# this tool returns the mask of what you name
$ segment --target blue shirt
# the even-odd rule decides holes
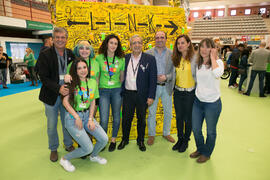
[[[166,64],[166,56],[167,48],[164,49],[160,55],[155,47],[154,51],[154,55],[156,60],[157,68],[157,75],[163,75],[165,74]]]

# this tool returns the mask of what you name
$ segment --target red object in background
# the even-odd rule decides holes
[[[242,36],[241,41],[247,41],[247,36]]]
[[[30,75],[28,70],[26,69],[23,70],[23,71],[25,75]]]

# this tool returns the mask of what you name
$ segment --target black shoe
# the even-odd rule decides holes
[[[125,149],[124,148],[128,143],[129,145],[129,142],[122,140],[118,147],[118,151],[119,150]]]
[[[176,144],[172,147],[173,152],[174,151],[178,150],[183,143],[183,140],[178,140]]]
[[[4,89],[8,89],[8,87],[7,86],[3,86]]]
[[[188,141],[184,141],[180,147],[179,146],[178,152],[182,152],[181,153],[186,151],[186,150],[188,147]]]
[[[71,152],[76,149],[74,147],[73,145],[67,148],[65,148],[66,151]],[[79,145],[79,147],[80,147],[80,146]]]
[[[266,96],[263,94],[263,95],[258,96],[260,97],[268,97]]]
[[[137,146],[138,145],[140,150],[142,151],[146,151],[146,148],[144,142],[137,142]]]
[[[116,147],[116,142],[111,142],[109,146],[109,150],[108,148],[109,152],[110,152],[114,151]]]
[[[243,93],[243,95],[250,96],[250,93],[249,95],[246,91],[246,93]]]

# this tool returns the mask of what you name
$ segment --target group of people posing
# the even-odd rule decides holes
[[[196,143],[197,149],[194,153],[190,154],[190,158],[197,158],[198,164],[209,160],[214,148],[216,139],[216,127],[222,107],[220,97],[219,79],[224,70],[223,61],[218,58],[218,54],[213,40],[207,38],[202,40],[199,45],[199,51],[195,54],[190,38],[186,35],[181,35],[176,39],[173,51],[166,47],[167,36],[165,32],[159,30],[155,35],[155,47],[143,53],[143,38],[138,35],[133,35],[130,39],[130,45],[131,53],[125,55],[122,49],[121,42],[117,35],[111,34],[106,37],[98,51],[99,55],[95,56],[93,48],[88,41],[79,41],[73,51],[66,48],[68,33],[64,28],[55,27],[53,33],[53,46],[41,52],[38,61],[38,70],[42,85],[39,98],[44,103],[47,120],[47,130],[49,142],[50,160],[54,162],[58,160],[57,149],[59,145],[57,130],[57,124],[58,112],[60,112],[65,148],[69,153],[61,158],[60,163],[64,169],[72,173],[75,169],[70,160],[76,158],[83,157],[91,153],[90,160],[102,164],[106,164],[107,160],[99,156],[99,152],[103,150],[108,142],[107,132],[110,108],[113,116],[112,138],[108,149],[110,152],[116,149],[116,140],[120,124],[120,113],[122,105],[122,140],[117,148],[122,151],[129,143],[129,138],[132,121],[136,109],[137,123],[137,144],[140,151],[147,151],[144,142],[146,123],[146,110],[149,109],[148,124],[148,138],[147,143],[150,147],[155,142],[156,114],[159,97],[161,99],[164,112],[163,129],[163,136],[168,142],[175,143],[172,149],[184,153],[188,147],[191,133],[193,131]],[[178,139],[176,143],[174,139],[170,134],[173,102],[175,107]],[[207,126],[207,136],[205,141],[202,131],[202,125],[205,119]],[[100,124],[95,119],[95,112],[99,106]],[[72,138],[79,144],[79,148],[74,149]],[[94,147],[89,134],[95,137],[96,142]]]

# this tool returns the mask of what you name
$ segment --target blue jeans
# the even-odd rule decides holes
[[[7,70],[5,67],[4,69],[0,69],[0,76],[2,76],[2,83],[3,87],[6,87],[8,85],[6,84],[7,78]]]
[[[247,77],[247,72],[246,70],[244,74],[241,74],[239,84],[238,90],[241,91],[242,91],[242,86],[244,82]]]
[[[75,120],[70,113],[66,113],[65,122],[65,126],[68,131],[76,142],[80,145],[80,147],[69,153],[64,156],[65,159],[70,160],[72,159],[81,157],[91,153],[92,152],[91,156],[93,157],[98,155],[98,154],[106,145],[108,141],[108,137],[104,130],[103,129],[95,119],[94,120],[95,125],[95,129],[92,131],[88,129],[87,125],[89,117],[89,110],[85,111],[87,112],[77,112],[82,121],[83,125],[83,127],[80,131],[76,126],[75,124]],[[96,141],[97,139],[94,149],[92,143],[88,135],[87,136],[87,132],[95,137]]]
[[[49,149],[52,151],[56,151],[59,145],[59,140],[57,131],[58,113],[59,111],[60,113],[60,117],[62,125],[62,128],[64,140],[64,144],[67,148],[73,145],[72,139],[71,137],[64,126],[65,124],[65,115],[66,111],[62,104],[60,96],[58,96],[57,100],[54,106],[49,105],[44,103],[45,107],[45,112],[47,119],[47,131],[49,143]]]
[[[101,88],[100,90],[99,88],[99,93],[100,97],[99,101],[100,119],[100,124],[101,126],[107,134],[110,109],[110,104],[112,109],[113,122],[113,126],[112,137],[115,138],[117,137],[118,132],[120,124],[120,113],[122,100],[121,95],[121,88],[115,88],[109,89]]]
[[[266,71],[253,70],[252,69],[251,74],[250,80],[247,92],[248,96],[250,94],[253,86],[254,81],[258,73],[259,77],[259,87],[260,95],[264,95],[264,91],[263,89],[264,83],[264,79]]]
[[[216,128],[219,117],[221,112],[222,106],[221,100],[219,99],[216,101],[212,103],[202,102],[196,97],[195,97],[192,114],[192,128],[195,139],[196,145],[199,152],[207,157],[210,157],[212,153],[215,146],[216,136]],[[202,133],[202,125],[205,118],[207,129],[207,135],[206,142],[204,141],[204,137]]]
[[[162,86],[158,85],[157,84],[156,95],[155,99],[153,103],[149,108],[148,123],[148,135],[151,136],[155,136],[156,132],[156,115],[159,98],[161,98],[164,113],[163,128],[163,135],[165,136],[170,135],[171,122],[172,116],[172,96],[169,96],[168,92],[167,94],[166,86]]]

